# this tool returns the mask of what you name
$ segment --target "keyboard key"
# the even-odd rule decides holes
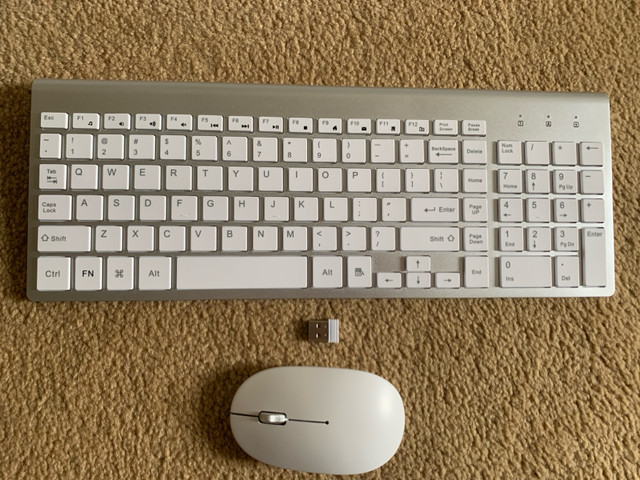
[[[518,165],[522,164],[522,146],[521,142],[515,141],[499,141],[497,147],[497,158],[498,164],[507,165]]]
[[[213,136],[191,136],[191,157],[193,160],[212,161],[216,161],[218,158],[218,146],[217,137]]]
[[[577,171],[573,170],[553,170],[553,192],[561,194],[574,194],[578,193],[578,178]]]
[[[66,158],[73,159],[93,159],[93,135],[89,134],[66,134]]]
[[[63,291],[70,290],[71,286],[71,258],[67,257],[48,257],[44,256],[37,259],[37,282],[36,289],[39,291]]]
[[[228,130],[232,132],[246,132],[248,133],[253,132],[253,117],[249,116],[229,116],[228,121]]]
[[[505,193],[518,194],[523,192],[522,184],[522,171],[515,169],[502,169],[498,171],[498,193]]]
[[[488,229],[485,227],[465,227],[463,230],[463,249],[466,251],[477,251],[484,252],[488,251]]]
[[[313,273],[313,288],[343,288],[343,261],[342,257],[336,256],[320,256],[313,258],[313,265],[312,269]]]
[[[162,129],[162,116],[159,114],[136,114],[135,119],[135,128],[139,130],[156,130],[158,131]]]
[[[145,256],[139,258],[138,279],[138,288],[143,291],[148,290],[167,290],[171,289],[171,285],[172,271],[171,272],[172,261],[171,257],[153,256]]]
[[[63,112],[42,112],[40,118],[40,124],[41,128],[45,129],[49,128],[54,129],[68,129],[68,114]]]
[[[411,208],[411,221],[418,222],[456,222],[460,220],[459,201],[457,198],[412,198],[410,202]]]
[[[604,192],[604,173],[600,170],[584,170],[580,172],[580,189],[581,193],[585,194],[589,194],[602,195]]]
[[[466,257],[464,263],[464,283],[466,288],[489,288],[489,261],[488,257],[470,256],[472,257]]]
[[[278,138],[262,137],[253,137],[253,160],[259,162],[270,162],[274,163],[279,160],[278,153]]]
[[[408,135],[429,135],[429,120],[415,120],[411,119],[405,121],[405,133]]]
[[[113,256],[107,258],[106,280],[107,290],[114,291],[122,291],[133,290],[134,286],[134,257],[117,257]]]
[[[583,285],[594,287],[605,286],[607,282],[607,271],[605,229],[601,228],[586,228],[582,230],[582,253]]]
[[[151,226],[141,226],[137,225],[127,227],[127,236],[126,247],[128,252],[146,252],[153,251],[155,243],[155,229]]]
[[[83,129],[98,130],[100,127],[100,115],[96,113],[73,113],[73,129]]]
[[[248,161],[248,141],[247,137],[222,137],[222,160],[229,161],[239,161],[244,162]]]
[[[466,136],[486,136],[486,122],[482,120],[462,120],[462,134]]]
[[[284,125],[282,117],[259,117],[258,122],[258,130],[261,132],[279,133],[283,133]]]
[[[104,218],[104,197],[101,195],[78,195],[76,198],[76,220],[81,221],[102,221]]]
[[[39,188],[42,190],[65,190],[67,187],[67,165],[47,164],[41,164],[39,167]]]
[[[467,164],[482,165],[486,165],[487,161],[487,148],[486,141],[474,140],[462,140],[462,163]]]
[[[434,192],[455,193],[459,192],[459,171],[456,169],[434,169],[434,186],[433,188]]]
[[[224,123],[222,115],[198,115],[197,120],[198,130],[205,131],[212,131],[219,132],[223,131]]]
[[[129,158],[133,160],[155,160],[155,150],[156,138],[152,135],[133,135],[129,137]]]
[[[586,223],[603,223],[605,219],[604,199],[595,199],[591,198],[589,199],[582,199],[581,203],[582,221]]]
[[[102,271],[103,259],[100,257],[78,257],[75,261],[74,286],[75,290],[80,291],[97,291],[103,289],[103,269]]]
[[[449,135],[453,136],[458,135],[458,120],[434,120],[434,128],[433,135]]]
[[[129,190],[129,177],[130,169],[128,165],[102,165],[102,190]]]
[[[326,138],[324,139],[314,139],[312,143],[313,145],[313,151],[312,158],[314,162],[331,163],[337,163],[337,140],[330,138]]]
[[[105,114],[104,119],[104,130],[130,130],[131,126],[131,118],[130,114],[126,113],[115,113],[111,114]]]
[[[329,134],[327,133],[336,134],[342,134],[342,119],[338,118],[318,118],[318,133],[322,133]]]
[[[409,288],[431,288],[431,276],[429,273],[413,272],[409,272],[405,274],[406,282],[406,286]]]
[[[283,160],[286,162],[291,162],[306,163],[307,161],[308,148],[307,143],[308,143],[306,138],[285,138],[283,142]]]
[[[71,220],[72,216],[72,197],[69,195],[40,195],[38,198],[38,219],[44,221],[58,221]]]
[[[431,270],[431,258],[428,256],[407,256],[405,259],[405,270],[412,272],[427,272]]]
[[[430,140],[428,144],[428,155],[429,163],[434,164],[457,164],[459,161],[458,142],[454,140]]]
[[[61,148],[62,142],[62,137],[60,134],[44,133],[40,135],[40,147],[39,154],[40,158],[45,159],[60,159],[62,154]]]
[[[98,159],[105,159],[124,160],[124,135],[98,135],[97,155]]]
[[[376,276],[376,285],[380,288],[392,288],[396,289],[402,287],[402,274],[398,272],[379,272]]]
[[[163,226],[158,228],[158,250],[162,252],[181,252],[186,250],[186,228],[182,226]],[[245,251],[246,249],[246,237],[245,239]]]
[[[444,288],[451,289],[460,288],[460,274],[456,272],[436,272],[435,275],[435,288]]]
[[[347,134],[358,134],[367,135],[371,134],[372,123],[371,119],[359,118],[351,118],[347,120]]]
[[[376,122],[376,133],[380,135],[380,134],[393,135],[399,135],[400,131],[400,119],[377,119]]]
[[[585,166],[603,166],[603,147],[601,142],[581,142],[580,145],[580,165]]]
[[[347,286],[351,288],[370,288],[372,285],[372,273],[371,266],[372,260],[370,256],[349,256],[347,259]]]
[[[550,161],[549,154],[549,145],[547,142],[537,141],[526,141],[525,144],[525,164],[530,165],[549,165]]]
[[[186,136],[178,135],[162,135],[160,138],[160,159],[165,160],[186,160]]]
[[[527,229],[527,250],[532,251],[545,251],[547,252],[551,250],[551,229],[547,227],[531,227]]]
[[[552,283],[552,266],[551,257],[545,256],[502,256],[499,261],[500,269],[500,286],[507,288],[542,288],[551,287]]]
[[[91,249],[91,227],[87,226],[71,225],[49,225],[38,227],[38,252],[89,252]]]
[[[466,193],[487,193],[488,188],[487,171],[483,169],[464,169],[462,173],[462,191]]]
[[[555,280],[554,284],[559,287],[579,287],[579,256],[559,256],[555,258]]]
[[[400,227],[400,250],[405,251],[460,251],[459,233],[459,229],[455,227]]]
[[[396,162],[395,147],[395,140],[391,139],[372,139],[370,146],[371,146],[371,163],[384,163],[391,164]]]
[[[105,226],[97,226],[95,230],[95,248],[96,252],[120,252],[123,248],[123,236],[122,232],[123,230],[121,226],[114,226],[109,225]]]
[[[399,156],[400,163],[408,163],[423,164],[425,161],[425,142],[422,140],[414,140],[410,139],[400,141],[400,158]]]
[[[167,114],[167,120],[166,129],[170,130],[191,131],[193,127],[193,119],[192,115],[188,114]]]
[[[288,131],[291,133],[313,133],[313,119],[309,118],[293,117],[289,118],[288,125]]]
[[[553,142],[552,145],[553,160],[553,164],[559,166],[575,166],[577,162],[577,155],[576,144],[573,142]]]
[[[190,251],[204,252],[215,251],[217,248],[217,227],[213,226],[192,226],[190,230]]]

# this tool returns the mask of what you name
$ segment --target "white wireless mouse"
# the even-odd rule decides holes
[[[356,370],[314,367],[279,367],[258,372],[243,383],[234,396],[231,407],[230,423],[234,437],[244,451],[259,461],[279,467],[315,473],[338,474],[359,474],[378,468],[388,461],[395,453],[401,442],[404,430],[405,417],[402,399],[393,385],[377,375]]]

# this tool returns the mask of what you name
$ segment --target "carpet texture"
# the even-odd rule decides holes
[[[233,442],[227,413],[235,390],[249,375],[268,367],[293,364],[356,368],[380,374],[395,384],[406,402],[407,422],[403,443],[395,457],[379,470],[354,478],[373,479],[406,478],[538,478],[583,479],[640,478],[640,315],[639,310],[640,168],[640,1],[509,1],[505,0],[441,1],[233,1],[3,0],[0,14],[0,188],[0,479],[329,478],[271,468],[252,460]],[[508,89],[606,92],[611,97],[616,255],[616,294],[611,298],[589,299],[224,301],[35,304],[25,299],[28,132],[30,84],[36,77]],[[342,319],[340,345],[312,345],[303,339],[303,320],[326,317]]]

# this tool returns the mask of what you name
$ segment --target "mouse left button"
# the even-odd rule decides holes
[[[286,414],[277,412],[260,411],[258,417],[259,422],[264,424],[279,425],[285,425],[288,421]]]

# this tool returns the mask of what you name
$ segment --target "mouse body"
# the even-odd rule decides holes
[[[357,474],[376,469],[388,461],[395,453],[401,442],[404,431],[405,417],[402,399],[395,387],[386,380],[372,373],[347,369],[291,366],[267,369],[253,375],[240,386],[232,401],[230,420],[233,436],[244,451],[259,461],[278,467],[315,473],[338,474]]]

